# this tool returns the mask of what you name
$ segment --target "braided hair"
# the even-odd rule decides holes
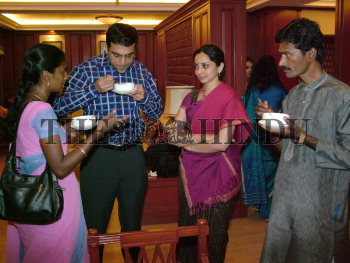
[[[4,139],[8,141],[12,141],[15,139],[17,131],[15,130],[20,117],[19,115],[24,105],[25,99],[27,94],[31,91],[33,87],[39,83],[41,74],[45,71],[49,72],[53,74],[56,68],[61,65],[64,61],[65,57],[63,52],[58,48],[52,45],[44,44],[37,44],[30,48],[25,54],[22,66],[21,75],[19,82],[18,89],[18,96],[16,97],[3,124],[2,131]]]

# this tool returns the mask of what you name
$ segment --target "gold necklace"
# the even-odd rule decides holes
[[[32,93],[29,95],[33,95],[32,96],[37,98],[41,101],[44,101],[40,96]]]
[[[202,96],[204,100],[207,96],[205,93],[205,89],[203,88],[201,88],[200,92],[202,95]]]

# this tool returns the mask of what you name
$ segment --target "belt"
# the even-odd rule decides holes
[[[102,145],[101,146],[101,147],[109,149],[117,150],[122,151],[126,150],[135,146],[139,144],[141,142],[137,141],[129,144],[119,145],[106,144]]]

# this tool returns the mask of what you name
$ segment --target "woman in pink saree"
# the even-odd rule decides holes
[[[181,171],[180,194],[180,211],[179,226],[195,225],[197,218],[207,218],[210,229],[208,248],[210,263],[224,263],[226,248],[228,241],[228,226],[231,216],[236,195],[240,188],[240,148],[249,135],[249,127],[247,114],[241,101],[232,87],[222,81],[224,77],[224,55],[220,48],[213,45],[206,45],[195,51],[194,56],[195,74],[202,84],[200,91],[189,94],[185,97],[175,119],[175,125],[169,141],[178,147],[183,147],[180,167]],[[196,243],[189,239],[182,239],[177,250],[177,261],[184,263],[197,262]],[[184,131],[186,125],[189,132]]]
[[[87,231],[83,213],[78,181],[73,171],[74,167],[80,163],[92,148],[94,143],[113,127],[121,119],[113,118],[114,110],[102,120],[97,123],[97,127],[84,142],[68,153],[67,148],[67,135],[62,126],[58,123],[57,118],[51,106],[47,101],[52,93],[61,91],[68,77],[67,73],[64,53],[55,46],[44,44],[38,44],[29,49],[25,54],[17,98],[6,119],[6,135],[10,142],[16,141],[16,155],[18,159],[18,169],[22,174],[40,175],[45,167],[47,162],[58,179],[59,185],[64,189],[63,194],[64,204],[63,211],[59,219],[52,223],[43,225],[21,224],[14,222],[8,222],[7,235],[6,262],[11,263],[85,263],[89,262],[89,255],[87,249]],[[16,122],[20,123],[16,132]]]

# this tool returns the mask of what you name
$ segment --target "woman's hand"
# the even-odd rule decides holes
[[[122,118],[114,118],[113,116],[116,112],[116,110],[113,110],[108,114],[98,121],[96,129],[98,138],[102,137],[104,135],[108,132],[112,131],[116,131],[122,124],[125,121],[129,118],[129,115],[126,116]]]
[[[273,110],[271,106],[269,106],[267,101],[261,102],[263,101],[259,101],[255,108],[255,112],[257,117],[260,119],[262,119],[262,117],[263,113],[272,112],[273,112]]]

